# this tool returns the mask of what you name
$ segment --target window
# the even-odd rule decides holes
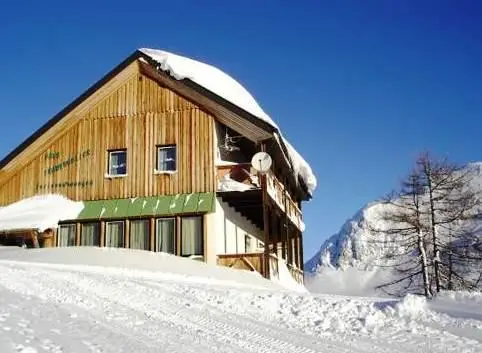
[[[100,246],[100,240],[99,223],[84,223],[86,224],[82,224],[81,233],[81,240],[80,244],[83,246]]]
[[[195,217],[183,217],[181,220],[181,255],[184,256],[199,255],[203,256],[203,234],[202,217],[197,216]]]
[[[64,224],[59,226],[58,237],[58,246],[62,247],[65,246],[75,246],[76,226],[76,224]]]
[[[106,233],[105,246],[108,247],[120,247],[118,248],[124,247],[124,221],[116,221],[114,222],[106,222]]]
[[[135,249],[145,250],[149,250],[149,220],[134,220],[130,222],[130,248]]]
[[[245,252],[248,253],[252,251],[251,247],[252,247],[251,237],[247,234],[245,234]]]
[[[157,172],[172,172],[176,171],[176,146],[159,146],[157,149]]]
[[[108,176],[125,176],[127,173],[127,150],[116,150],[114,151],[109,151]]]
[[[176,220],[173,218],[166,218],[162,219],[157,219],[157,229],[156,250],[159,252],[163,252],[172,254],[176,254]]]

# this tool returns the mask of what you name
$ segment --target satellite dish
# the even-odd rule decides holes
[[[251,163],[252,167],[260,173],[263,174],[267,172],[270,168],[272,164],[272,160],[268,153],[264,152],[257,152],[252,158]]]

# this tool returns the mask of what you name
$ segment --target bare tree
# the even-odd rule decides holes
[[[391,252],[390,259],[391,264],[387,265],[397,275],[395,279],[377,287],[388,293],[401,295],[410,292],[422,293],[427,297],[432,297],[432,290],[430,286],[429,269],[430,265],[427,255],[427,246],[426,242],[427,226],[424,221],[423,204],[424,192],[422,174],[414,170],[402,183],[400,191],[393,193],[383,201],[386,207],[380,218],[385,226],[384,228],[370,226],[373,231],[378,234],[383,233],[388,236],[393,246],[397,247],[396,251]],[[388,240],[384,239],[385,246]]]
[[[427,212],[430,219],[430,230],[432,241],[432,253],[433,271],[435,286],[437,292],[443,289],[453,289],[455,280],[462,289],[474,288],[473,282],[457,270],[464,267],[469,268],[472,264],[470,260],[475,260],[474,255],[467,254],[467,250],[474,245],[467,240],[481,239],[478,233],[468,230],[466,225],[471,223],[479,213],[480,203],[479,193],[470,186],[472,171],[470,167],[461,168],[445,159],[436,159],[424,152],[417,161],[417,167],[423,178],[427,199]],[[461,266],[453,266],[456,262]]]
[[[476,289],[482,287],[482,221],[480,187],[472,187],[473,172],[469,166],[461,168],[443,159],[436,159],[424,152],[417,160],[411,173],[402,182],[399,191],[393,193],[383,201],[385,206],[380,216],[381,222],[368,227],[376,234],[374,242],[380,241],[379,233],[384,233],[389,239],[383,239],[384,245],[392,248],[381,266],[390,268],[396,276],[393,280],[377,287],[391,294],[419,293],[429,297],[442,290]]]

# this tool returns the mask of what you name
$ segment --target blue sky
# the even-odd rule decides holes
[[[0,11],[0,118],[4,125],[0,148],[2,157],[135,49],[141,47],[155,47],[183,54],[220,67],[247,87],[265,110],[276,120],[290,140],[312,165],[319,182],[314,199],[303,206],[307,230],[305,234],[305,259],[311,256],[328,236],[337,231],[345,220],[366,203],[390,191],[404,175],[419,151],[427,149],[461,163],[481,160],[482,112],[482,8],[477,1],[348,1],[218,1],[66,2],[46,0],[40,3],[16,1]]]

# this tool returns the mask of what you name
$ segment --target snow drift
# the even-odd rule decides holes
[[[362,353],[449,352],[475,353],[480,351],[482,339],[482,321],[476,318],[482,311],[475,298],[464,294],[444,302],[437,299],[428,302],[422,297],[408,296],[400,300],[317,295],[284,290],[277,284],[250,273],[226,268],[219,268],[179,257],[126,249],[61,248],[26,250],[18,248],[0,248],[0,352],[157,352],[161,351],[203,353],[208,352],[259,353],[289,352],[297,353],[331,352],[335,353],[358,352]],[[472,317],[464,316],[470,309]]]
[[[0,230],[3,231],[25,229],[35,229],[41,231],[51,228],[58,228],[58,221],[76,219],[84,207],[83,202],[72,201],[62,195],[48,194],[46,195],[40,195],[24,199],[4,207],[0,207]]]

